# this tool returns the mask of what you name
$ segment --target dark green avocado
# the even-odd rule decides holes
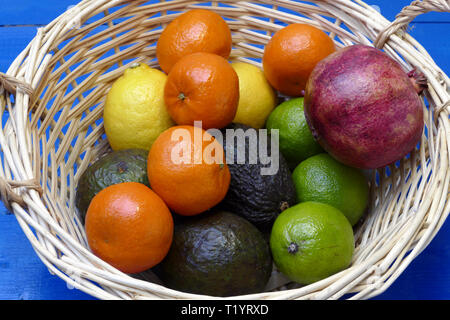
[[[99,192],[105,188],[112,185],[124,182],[135,182],[142,183],[149,186],[147,174],[147,161],[148,151],[140,149],[128,149],[113,152],[96,161],[84,171],[79,180],[76,195],[76,205],[79,211],[81,220],[84,223],[86,212],[93,197]]]
[[[164,285],[175,290],[191,293],[223,297],[263,292],[271,274],[272,268],[272,260],[269,246],[258,229],[245,219],[235,214],[223,211],[211,211],[185,220],[184,222],[175,226],[173,242],[168,254],[164,260],[157,267],[157,273]]]
[[[230,143],[233,141],[227,141],[227,129],[237,130],[241,129],[245,132],[250,129],[256,130],[248,126],[234,123],[221,130],[224,136],[223,144],[231,177],[229,190],[225,198],[219,205],[220,208],[233,212],[245,218],[258,227],[260,230],[265,232],[270,231],[272,225],[278,215],[287,208],[297,203],[295,187],[293,181],[291,172],[284,157],[278,152],[278,157],[279,169],[275,174],[269,175],[262,174],[261,169],[270,167],[270,163],[261,160],[259,149],[259,138],[256,150],[251,150],[253,144],[249,143],[251,139],[245,139],[245,146],[242,139],[240,145],[235,137],[235,143]],[[240,164],[238,160],[238,154],[240,148],[240,152],[245,149],[245,163]],[[271,156],[271,141],[269,137],[267,139],[267,154]],[[254,151],[258,156],[256,160],[250,160],[250,151]],[[233,146],[233,154],[231,157],[229,147]],[[232,164],[228,159],[233,159]]]

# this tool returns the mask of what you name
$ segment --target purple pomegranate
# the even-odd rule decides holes
[[[340,161],[350,166],[369,169],[382,167],[400,159],[410,152],[419,142],[423,129],[423,104],[418,93],[424,84],[415,85],[410,77],[404,72],[399,64],[383,52],[375,48],[363,45],[353,45],[342,49],[330,55],[318,63],[309,78],[305,92],[305,116],[313,134],[326,151]],[[418,74],[410,73],[411,77]]]

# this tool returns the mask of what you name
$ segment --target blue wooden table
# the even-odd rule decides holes
[[[78,290],[69,288],[63,280],[51,274],[37,256],[19,226],[14,215],[7,214],[5,207],[0,201],[0,300],[23,299],[46,300],[50,299],[67,300],[93,299],[92,297]],[[447,221],[431,243],[410,265],[391,287],[376,299],[450,299],[450,221]],[[0,0],[0,71],[5,72],[14,59],[24,48],[34,36],[36,32],[36,28],[47,24],[72,5],[76,4],[77,0]],[[450,14],[440,13],[429,13],[416,18],[411,26],[411,33],[428,51],[440,67],[448,74],[450,73]],[[381,13],[392,21],[401,8],[409,4],[411,0],[366,0],[366,3],[372,4],[381,8]]]

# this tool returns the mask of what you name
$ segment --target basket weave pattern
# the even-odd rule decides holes
[[[327,0],[302,2],[289,0],[233,1],[213,1],[211,6],[202,1],[84,0],[38,31],[35,37],[11,65],[6,74],[0,74],[0,106],[2,115],[9,114],[0,131],[2,162],[0,169],[0,194],[5,205],[12,212],[40,258],[50,271],[63,279],[70,285],[100,299],[209,299],[214,297],[194,295],[168,289],[156,283],[149,272],[133,276],[124,274],[97,258],[89,251],[83,227],[78,218],[74,200],[77,183],[81,173],[96,159],[110,151],[103,129],[102,114],[104,99],[113,82],[133,63],[144,62],[153,67],[159,67],[155,57],[155,44],[164,26],[185,10],[202,7],[212,10],[225,17],[233,34],[232,60],[251,63],[261,67],[263,48],[273,33],[290,23],[309,23],[329,33],[338,47],[360,43],[381,48],[403,66],[406,72],[416,67],[428,80],[428,89],[424,91],[424,119],[426,128],[418,148],[398,163],[368,172],[371,183],[371,199],[369,212],[355,230],[356,248],[351,267],[326,279],[304,287],[291,283],[279,282],[266,292],[238,297],[244,299],[336,299],[351,293],[351,299],[366,299],[382,293],[430,242],[442,225],[450,211],[449,186],[450,122],[450,80],[436,64],[423,47],[406,32],[408,24],[419,14],[431,11],[450,12],[449,0],[432,0],[416,1],[404,8],[392,24],[371,7],[359,0]]]

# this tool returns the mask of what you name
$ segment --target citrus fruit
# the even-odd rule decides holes
[[[147,166],[148,176],[152,188],[166,203],[170,209],[179,214],[189,216],[199,214],[211,208],[220,202],[225,196],[228,190],[230,182],[230,172],[226,163],[222,145],[203,129],[196,127],[184,125],[170,128],[162,133],[154,143],[149,153]]]
[[[140,63],[126,69],[123,75],[115,81],[108,93],[105,104],[103,117],[106,136],[113,150],[117,150],[137,148],[142,149],[149,150],[154,141],[160,133],[174,124],[167,111],[164,101],[164,87],[167,77],[164,73],[143,63]]]
[[[326,153],[321,153],[305,160],[298,165],[293,172],[293,177],[299,202],[308,201],[315,201],[325,203],[333,206],[340,210],[348,219],[351,225],[355,225],[363,215],[368,205],[369,189],[368,182],[361,170],[351,167],[349,167],[339,162]]]
[[[179,60],[172,69],[168,76],[167,82],[165,86],[164,96],[168,112],[177,124],[182,125],[194,125],[194,121],[202,121],[202,125],[204,129],[216,128],[221,128],[231,123],[235,116],[237,110],[239,99],[239,80],[236,73],[226,59],[214,54],[201,52],[188,55]]]
[[[352,228],[345,216],[337,209],[329,205],[316,202],[303,202],[287,209],[281,213],[275,221],[270,235],[270,245],[274,261],[278,269],[291,280],[306,285],[321,280],[344,269],[349,266],[354,250],[354,237]]]
[[[236,62],[231,64],[231,65],[238,75],[239,81],[239,102],[236,115],[233,122],[248,125],[256,129],[264,127],[266,120],[270,113],[275,107],[277,103],[277,97],[273,89],[266,79],[262,70],[252,64],[241,62]]]
[[[156,46],[156,55],[162,70],[168,73],[177,61],[184,56],[196,52],[209,52],[228,58],[231,51],[232,39],[231,32],[227,24],[223,18],[215,12],[204,9],[194,9],[184,13],[172,21],[162,32]]]
[[[173,221],[170,211],[162,200],[149,188],[142,184],[134,182],[126,182],[107,187],[98,193],[92,200],[87,211],[85,228],[88,242],[93,253],[103,260],[125,273],[138,273],[151,268],[163,260],[170,248],[173,236]]]
[[[263,68],[266,77],[273,87],[282,93],[289,96],[300,96],[305,88],[308,78],[313,69],[318,62],[330,54],[335,51],[335,46],[331,38],[325,33],[316,27],[305,24],[295,23],[287,26],[276,32],[265,47],[263,58]]]
[[[279,145],[280,151],[288,162],[290,166],[294,168],[302,161],[318,153],[324,152],[321,146],[315,140],[311,132],[305,119],[304,111],[303,96],[285,101],[275,108],[269,116],[266,123],[266,127],[269,131],[269,133],[274,129],[278,129],[279,137]]]
[[[93,197],[99,192],[109,186],[124,182],[138,182],[149,186],[147,174],[147,163],[148,151],[141,149],[125,149],[110,153],[96,161],[85,170],[80,177],[78,182],[76,195],[75,199],[77,207],[80,212],[82,222],[84,222],[85,216],[89,205]]]

